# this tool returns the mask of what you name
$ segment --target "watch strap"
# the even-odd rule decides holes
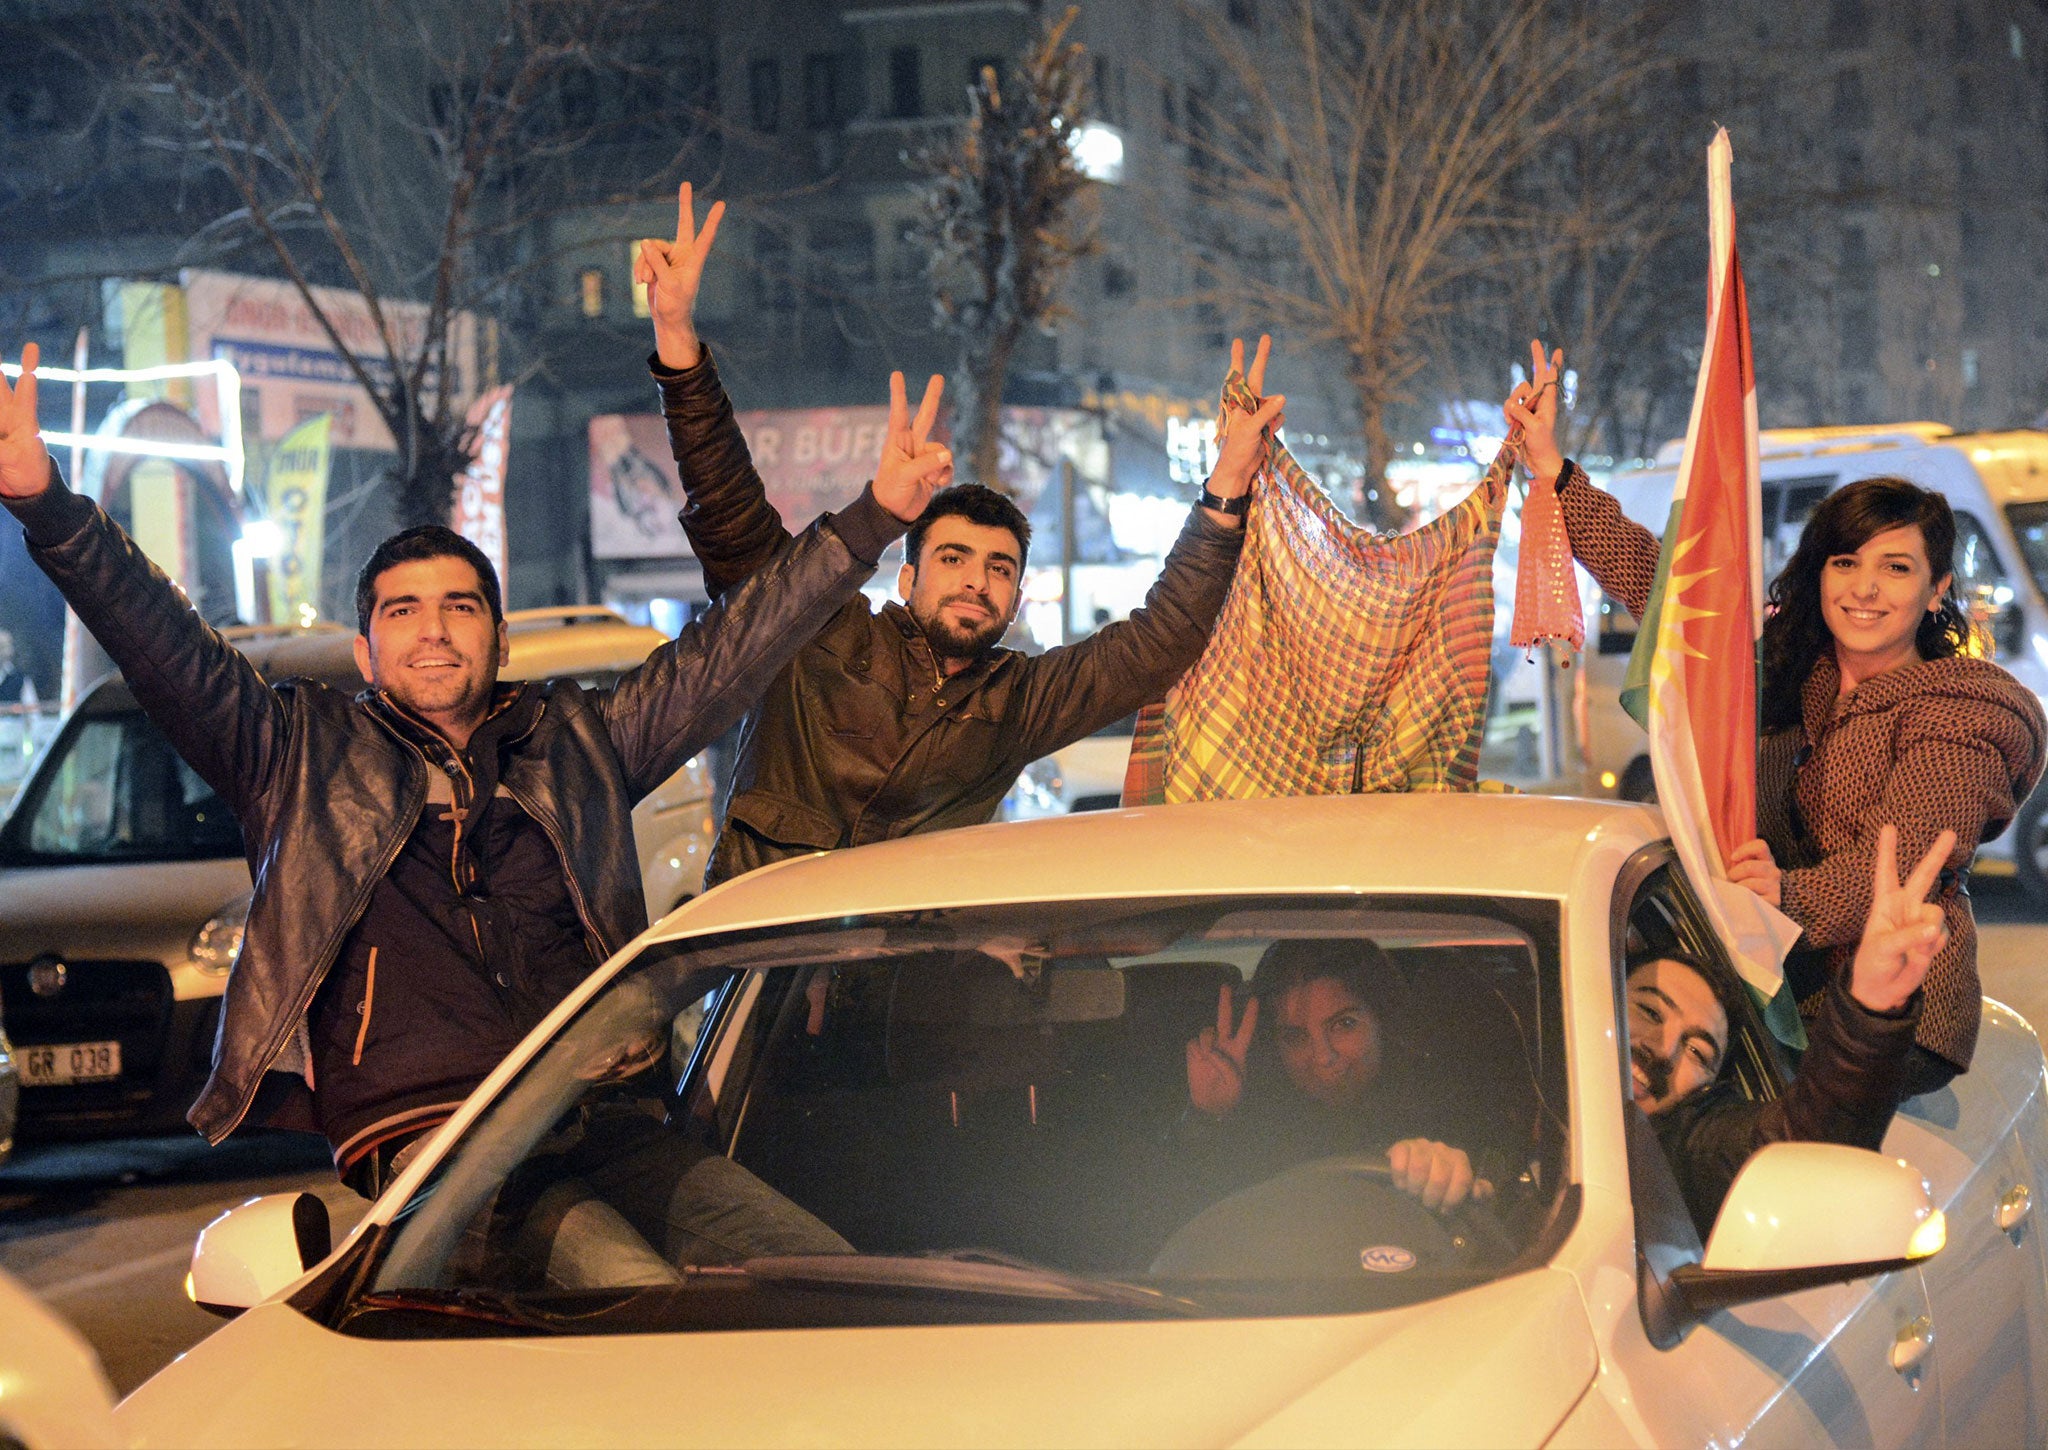
[[[1198,503],[1202,506],[1233,516],[1245,516],[1248,512],[1251,500],[1249,491],[1231,498],[1225,498],[1212,492],[1205,483],[1198,497]]]

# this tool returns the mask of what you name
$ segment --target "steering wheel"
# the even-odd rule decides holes
[[[1212,1205],[1173,1234],[1152,1261],[1149,1273],[1165,1277],[1275,1279],[1352,1279],[1362,1272],[1398,1273],[1414,1267],[1460,1267],[1476,1262],[1508,1262],[1517,1248],[1488,1201],[1469,1199],[1447,1214],[1432,1210],[1393,1182],[1392,1172],[1383,1155],[1343,1155],[1308,1161]]]

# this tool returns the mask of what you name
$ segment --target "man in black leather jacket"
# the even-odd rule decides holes
[[[1772,1102],[1752,1102],[1721,1071],[1729,1036],[1728,1015],[1709,966],[1662,953],[1632,963],[1627,978],[1630,1059],[1635,1105],[1648,1115],[1703,1240],[1708,1236],[1725,1196],[1750,1155],[1771,1142],[1829,1141],[1874,1150],[1880,1148],[1898,1103],[1921,1006],[1920,983],[1946,938],[1942,908],[1927,901],[1954,840],[1945,830],[1902,885],[1896,870],[1896,833],[1889,824],[1881,830],[1873,877],[1873,904],[1848,977],[1830,980],[1820,1012],[1808,1025],[1809,1045],[1787,1090]]]
[[[898,585],[904,601],[871,612],[864,600],[844,606],[771,685],[743,728],[722,826],[706,878],[714,883],[790,856],[988,821],[1026,765],[1159,699],[1202,653],[1234,575],[1243,540],[1243,514],[1268,430],[1281,424],[1284,399],[1276,394],[1253,413],[1228,411],[1220,460],[1141,610],[1080,642],[1031,657],[998,645],[1020,604],[1030,529],[1013,502],[975,483],[943,490],[911,531]],[[715,204],[697,233],[687,183],[682,189],[677,240],[643,242],[635,274],[648,285],[658,350],[652,364],[687,500],[681,517],[713,597],[747,582],[787,539],[692,317],[703,257],[723,209]],[[910,430],[920,440],[936,420],[941,382],[933,378]],[[1267,348],[1262,341],[1247,378],[1255,395],[1262,387]],[[892,431],[904,425],[908,408],[899,381],[892,403]]]
[[[32,344],[17,388],[0,387],[0,497],[25,528],[33,557],[117,664],[144,710],[240,820],[255,886],[241,952],[227,985],[211,1075],[188,1117],[213,1142],[251,1117],[325,1131],[345,1179],[375,1192],[400,1153],[445,1119],[491,1068],[568,990],[647,925],[629,814],[635,802],[739,719],[798,648],[860,589],[887,544],[921,511],[946,463],[943,451],[886,452],[871,489],[778,550],[756,576],[605,691],[567,681],[501,686],[496,677],[507,646],[498,584],[487,558],[447,529],[410,530],[379,547],[358,583],[357,661],[371,687],[355,697],[303,680],[270,687],[96,504],[67,490],[37,432]]]

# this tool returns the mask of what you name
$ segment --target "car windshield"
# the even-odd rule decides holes
[[[368,1283],[331,1321],[363,1335],[588,1332],[1347,1312],[1425,1301],[1543,1261],[1569,1221],[1556,903],[1476,898],[1314,897],[1038,903],[848,919],[653,945],[610,981],[511,1082],[400,1212]],[[1433,1211],[1391,1178],[1387,1148],[1414,1138],[1459,1148],[1491,1192],[1450,1212]],[[1196,1058],[1243,1055],[1233,1103]]]
[[[242,838],[233,814],[139,709],[82,716],[63,732],[0,835],[0,851],[9,865],[181,861],[237,857],[243,854]]]

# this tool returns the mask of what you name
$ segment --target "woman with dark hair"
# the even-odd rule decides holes
[[[1848,969],[1870,906],[1871,872],[1881,823],[1897,823],[1900,854],[1910,859],[1926,851],[1945,828],[1957,837],[1935,898],[1943,907],[1950,941],[1931,966],[1903,1095],[1932,1091],[1969,1067],[1981,1013],[1973,914],[1963,882],[1977,846],[2002,831],[2041,775],[2048,723],[2035,696],[2003,669],[1972,652],[1974,629],[1953,585],[1954,518],[1945,499],[1902,478],[1875,476],[1830,493],[1809,517],[1794,555],[1770,587],[1761,647],[1758,838],[1730,853],[1729,876],[1780,908],[1803,928],[1785,971],[1805,1014],[1816,1011],[1828,982]],[[1559,354],[1549,354],[1533,343],[1533,379],[1515,389],[1503,411],[1524,429],[1524,460],[1535,486],[1556,486],[1574,556],[1640,620],[1656,573],[1660,544],[1559,452],[1554,433]]]
[[[1203,1151],[1212,1172],[1237,1187],[1260,1181],[1299,1163],[1341,1155],[1386,1153],[1395,1183],[1433,1208],[1453,1209],[1470,1196],[1490,1196],[1492,1184],[1475,1176],[1469,1154],[1434,1138],[1445,1126],[1407,1050],[1405,988],[1397,968],[1374,942],[1361,938],[1306,938],[1275,941],[1261,956],[1241,1021],[1235,1022],[1234,994],[1227,984],[1220,989],[1217,1022],[1186,1044],[1190,1103],[1178,1137]],[[1262,1017],[1269,1025],[1253,1047]]]

